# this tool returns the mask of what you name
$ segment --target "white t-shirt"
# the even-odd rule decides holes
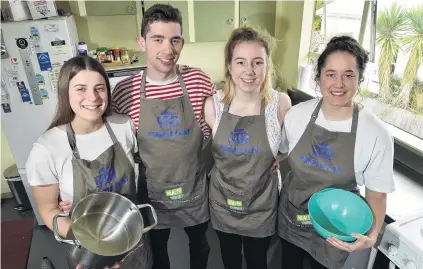
[[[272,89],[271,95],[274,102],[266,106],[265,110],[266,130],[267,136],[271,150],[274,156],[277,156],[279,146],[281,142],[281,126],[278,119],[279,105],[279,101],[280,93]],[[214,100],[215,116],[215,121],[212,132],[213,138],[217,131],[224,109],[224,104],[220,102],[223,98],[223,94],[222,91],[217,91],[217,93],[213,96]]]
[[[359,113],[354,155],[354,163],[355,177],[358,185],[364,185],[369,189],[374,191],[386,193],[393,192],[395,189],[393,177],[393,143],[393,138],[388,129],[386,124],[370,111],[363,107]],[[285,117],[282,135],[282,141],[279,150],[284,153],[292,151],[304,132],[312,114],[318,103],[318,99],[313,99],[294,106],[288,111]],[[315,123],[320,126],[330,131],[347,132],[351,131],[352,118],[342,121],[332,121],[326,120],[321,109]]]
[[[31,186],[36,186],[54,184],[59,184],[60,193],[62,201],[73,200],[73,183],[72,152],[68,140],[65,126],[64,125],[47,130],[34,144],[26,163],[26,169],[28,181]],[[76,143],[81,159],[92,161],[114,144],[107,130],[105,124],[102,128],[92,133],[80,135],[76,134]],[[137,150],[137,143],[134,126],[132,122],[128,116],[119,114],[113,114],[106,119],[126,154],[129,160],[135,168],[133,155]]]

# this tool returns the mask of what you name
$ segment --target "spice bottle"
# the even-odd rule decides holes
[[[130,60],[129,56],[128,51],[126,48],[122,48],[124,49],[121,49],[121,60],[123,64],[130,64]]]

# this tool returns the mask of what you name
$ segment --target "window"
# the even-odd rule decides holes
[[[318,57],[329,40],[335,35],[348,35],[357,39],[370,54],[371,61],[367,66],[365,74],[365,80],[361,85],[360,95],[356,98],[382,119],[389,124],[395,138],[416,153],[423,157],[423,0],[389,0],[365,2],[364,0],[351,2],[336,0],[334,1],[317,1],[316,4],[312,39],[308,57],[308,64],[300,68],[299,88],[313,94],[317,88],[313,80],[315,65]]]

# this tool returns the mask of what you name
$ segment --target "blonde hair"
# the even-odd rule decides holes
[[[273,102],[271,93],[273,69],[272,56],[275,48],[276,40],[265,30],[257,30],[249,26],[247,27],[243,27],[233,30],[229,39],[225,47],[225,64],[224,68],[225,72],[225,82],[223,90],[223,96],[221,103],[228,105],[231,103],[235,95],[235,86],[230,73],[229,69],[233,56],[233,52],[236,45],[246,42],[258,42],[264,47],[267,55],[266,64],[267,62],[267,72],[263,84],[261,85],[260,92],[261,99],[264,99],[266,106]]]

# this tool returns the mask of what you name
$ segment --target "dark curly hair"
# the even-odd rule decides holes
[[[359,82],[362,82],[364,80],[363,75],[366,65],[369,60],[368,54],[357,41],[353,38],[349,36],[336,36],[338,37],[333,37],[327,45],[325,49],[321,54],[318,59],[317,64],[317,70],[315,78],[316,83],[320,79],[321,71],[324,66],[326,62],[327,57],[331,54],[338,51],[343,52],[347,52],[356,57],[357,68],[359,72]]]
[[[172,22],[180,24],[181,30],[182,35],[182,17],[180,11],[172,6],[168,4],[155,4],[148,9],[147,9],[143,16],[141,27],[141,37],[145,38],[151,24],[155,22],[166,22],[164,23]]]

